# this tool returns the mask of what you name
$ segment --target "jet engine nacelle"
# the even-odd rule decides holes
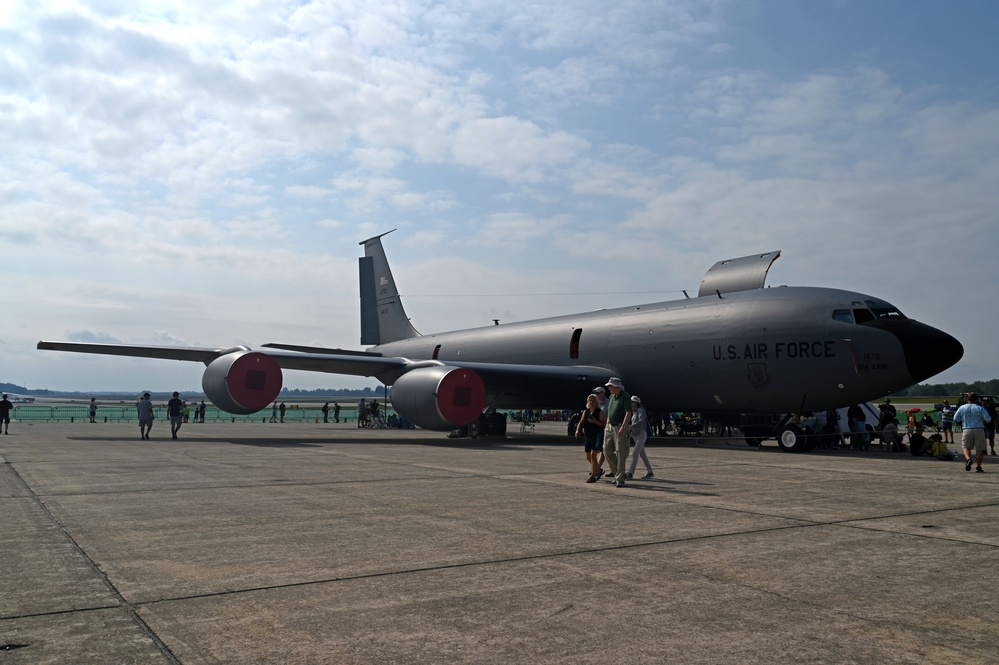
[[[246,415],[259,411],[273,402],[281,390],[283,379],[281,368],[275,360],[266,354],[260,352],[243,349],[219,356],[209,364],[202,378],[203,391],[213,404],[224,411],[239,415]]]
[[[467,425],[477,419],[487,403],[484,382],[474,371],[450,366],[436,366],[415,369],[408,372],[395,381],[392,387],[392,405],[396,412],[413,423],[426,429],[446,431]]]

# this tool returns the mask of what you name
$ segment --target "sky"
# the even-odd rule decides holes
[[[882,297],[911,317],[950,332],[966,346],[965,359],[929,383],[999,378],[997,283],[999,233],[999,53],[994,40],[999,4],[991,1],[854,0],[547,0],[432,0],[206,3],[129,0],[0,2],[0,380],[39,390],[200,390],[201,364],[37,351],[39,339],[215,347],[269,342],[360,349],[357,261],[363,239],[394,229],[383,241],[408,313],[419,332],[428,333],[683,297],[718,260],[781,249],[767,283],[844,288]],[[375,387],[372,379],[287,371],[286,388]]]

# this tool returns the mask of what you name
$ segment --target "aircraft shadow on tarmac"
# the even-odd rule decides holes
[[[271,438],[265,439],[261,438],[235,439],[231,437],[200,437],[196,439],[187,439],[181,438],[175,441],[167,438],[150,438],[149,443],[161,443],[198,445],[205,443],[222,443],[260,447],[279,448],[317,448],[322,446],[323,442],[282,441]],[[137,440],[133,437],[67,437],[69,441],[81,441],[110,442],[136,443],[141,446],[147,442]]]

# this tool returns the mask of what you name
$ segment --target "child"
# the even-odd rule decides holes
[[[929,438],[930,447],[929,448],[928,454],[940,460],[950,460],[954,458],[956,454],[948,450],[946,443],[943,441],[943,437],[938,433],[934,433]]]

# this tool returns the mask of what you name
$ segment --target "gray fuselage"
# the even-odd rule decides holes
[[[621,377],[630,393],[640,395],[647,408],[696,411],[797,412],[834,408],[878,398],[928,378],[954,363],[964,353],[957,341],[945,333],[905,317],[887,302],[871,296],[834,289],[808,287],[776,287],[709,296],[414,337],[372,347],[371,351],[415,360],[434,359],[445,364],[486,363],[601,367]],[[594,384],[558,395],[535,391],[527,384],[494,390],[488,398],[498,408],[577,407]]]

